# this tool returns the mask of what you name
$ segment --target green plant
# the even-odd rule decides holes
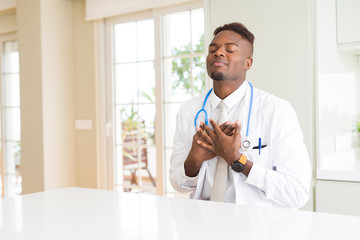
[[[172,56],[180,56],[172,61],[172,90],[181,87],[185,89],[186,93],[191,93],[192,90],[194,94],[201,93],[205,86],[205,62],[201,56],[193,57],[193,67],[190,66],[191,62],[189,58],[181,58],[179,57],[190,53],[190,44],[172,49]],[[132,134],[140,130],[140,136],[142,137],[154,139],[154,133],[148,132],[146,130],[144,121],[142,119],[137,109],[136,111],[133,104],[131,107],[127,106],[122,107],[120,111],[120,116],[122,124],[122,140],[124,140],[127,134]],[[146,99],[151,103],[155,103],[155,86],[152,87],[150,92],[140,92],[139,95]],[[192,50],[193,52],[198,53],[204,52],[204,35],[202,35]],[[191,82],[190,74],[193,74],[193,82]],[[191,69],[196,69],[197,71],[191,72]]]
[[[205,86],[205,64],[202,60],[202,57],[193,57],[193,69],[200,69],[193,77],[193,83],[191,83],[191,74],[192,74],[190,66],[191,62],[189,58],[177,58],[172,61],[172,67],[173,71],[172,73],[173,81],[172,88],[175,89],[181,87],[185,89],[187,93],[191,93],[192,85],[193,85],[194,93],[201,93]],[[172,49],[172,56],[179,56],[191,53],[190,52],[190,45],[187,45]],[[204,35],[202,35],[199,40],[195,45],[193,50],[195,53],[204,52]],[[193,84],[201,82],[200,85]]]
[[[360,120],[359,120],[356,125],[357,132],[360,133]]]

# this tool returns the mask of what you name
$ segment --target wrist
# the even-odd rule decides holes
[[[241,154],[238,160],[234,161],[231,165],[232,170],[234,170],[236,172],[240,172],[244,173],[245,169],[245,167],[247,164],[247,156],[243,154]]]
[[[242,154],[241,153],[237,151],[237,152],[233,157],[229,158],[228,164],[230,165],[235,162],[239,160]]]

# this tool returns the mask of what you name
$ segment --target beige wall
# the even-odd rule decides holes
[[[23,192],[27,193],[71,186],[76,186],[75,136],[74,125],[74,81],[73,58],[72,9],[72,0],[18,0],[17,5],[18,39],[19,43],[20,59],[21,99],[22,158]]]
[[[74,122],[74,85],[73,52],[72,17],[72,0],[41,0],[41,42],[42,74],[43,116],[44,156],[45,190],[64,187],[72,186],[76,185],[75,141]]]
[[[15,32],[17,28],[16,21],[16,14],[15,9],[11,9],[13,10],[1,11],[0,12],[0,35],[3,34],[11,32]]]
[[[92,130],[76,130],[76,141],[77,179],[77,186],[81,187],[96,188],[97,186],[97,161],[96,130],[96,88],[95,79],[96,75],[95,56],[95,38],[96,40],[95,26],[95,22],[85,22],[85,1],[73,1],[73,31],[74,51],[75,101],[75,119],[86,119],[92,121]]]
[[[35,0],[31,1],[25,0],[19,0],[17,8],[17,22],[18,26],[17,31],[20,56],[20,78],[21,92],[20,96],[21,108],[21,115],[22,163],[23,193],[28,193],[41,191],[45,190],[44,161],[43,115],[42,79],[41,36],[40,20],[41,22],[40,4],[40,0]]]
[[[28,193],[58,188],[73,186],[97,188],[97,163],[96,132],[94,127],[90,130],[75,130],[75,119],[87,119],[92,121],[92,125],[96,127],[95,80],[95,27],[93,22],[85,22],[85,2],[68,0],[19,0],[17,6],[18,37],[20,56],[21,92],[22,156],[23,192]],[[0,26],[6,24],[10,27],[17,23],[13,12],[5,21],[0,21]],[[0,16],[1,20],[5,17]]]
[[[243,23],[255,34],[254,61],[252,68],[249,72],[247,78],[250,81],[257,87],[285,99],[289,101],[295,109],[304,135],[304,139],[311,159],[314,157],[313,128],[313,121],[314,117],[313,106],[314,97],[313,96],[314,77],[313,66],[313,39],[311,23],[310,19],[312,8],[307,0],[301,1],[276,0],[268,1],[255,0],[251,1],[241,0],[225,0],[221,1],[213,0],[205,0],[209,12],[207,16],[209,16],[208,22],[211,33],[216,27],[232,21],[238,21]],[[312,200],[306,207],[306,209],[312,209]]]

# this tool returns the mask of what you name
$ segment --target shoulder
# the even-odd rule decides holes
[[[294,110],[290,103],[286,100],[272,94],[260,89],[258,89],[254,87],[254,103],[258,106],[260,111],[264,111],[268,113],[273,112],[271,113],[284,112],[293,112]]]
[[[194,97],[193,98],[182,103],[180,108],[180,112],[185,112],[189,113],[200,110],[204,101],[205,97],[206,94],[201,94]]]

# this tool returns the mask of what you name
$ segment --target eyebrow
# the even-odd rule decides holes
[[[229,43],[225,43],[225,45],[234,45],[238,47],[240,47],[236,44],[231,42]],[[209,44],[209,46],[217,46],[217,44],[216,43],[213,43]]]

